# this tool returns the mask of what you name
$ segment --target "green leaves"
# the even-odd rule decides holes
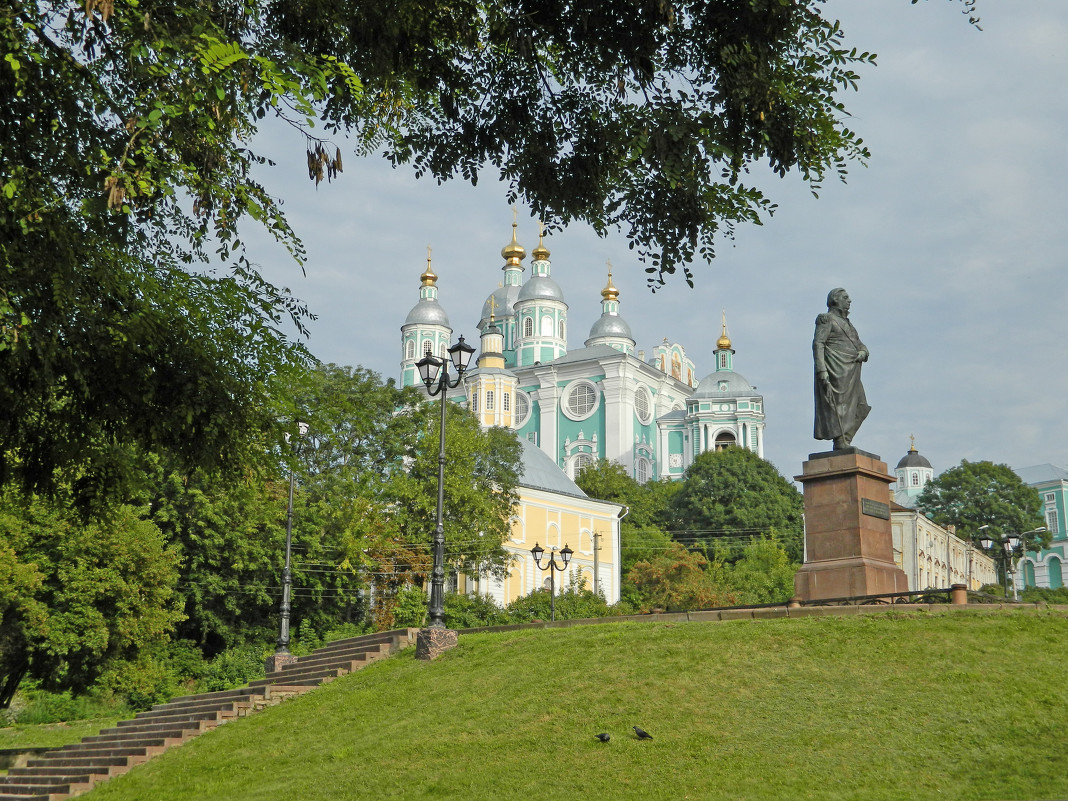
[[[979,528],[984,525],[989,527],[985,532],[995,539],[1013,534],[1019,535],[1043,525],[1042,504],[1037,491],[1025,484],[1009,466],[986,461],[970,462],[964,459],[959,466],[948,469],[927,483],[917,502],[917,507],[940,525],[955,525],[960,536],[974,540],[980,536]],[[1047,532],[1028,536],[1026,546],[1029,551],[1049,542],[1051,535]]]

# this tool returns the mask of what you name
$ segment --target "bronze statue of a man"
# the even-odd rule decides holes
[[[844,288],[834,288],[827,296],[828,312],[817,315],[813,345],[815,377],[815,411],[814,434],[815,439],[833,440],[834,450],[850,447],[853,438],[870,411],[861,381],[861,364],[868,360],[869,354],[848,317],[851,301]]]

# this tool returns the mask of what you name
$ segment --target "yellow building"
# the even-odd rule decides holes
[[[977,590],[985,585],[998,583],[995,562],[982,549],[958,537],[953,530],[941,527],[917,510],[905,507],[895,502],[891,504],[891,515],[895,563],[907,573],[909,589],[914,591],[932,588],[943,589],[955,584],[965,584],[969,590]]]
[[[623,505],[589,498],[541,449],[524,439],[519,439],[522,446],[522,475],[518,485],[519,502],[512,522],[511,537],[503,546],[513,557],[507,574],[503,580],[492,577],[459,577],[457,590],[490,595],[498,604],[504,605],[538,588],[549,588],[549,573],[537,567],[531,553],[536,543],[545,550],[541,565],[546,566],[550,554],[567,546],[574,551],[569,567],[555,575],[557,593],[569,585],[572,578],[584,580],[586,588],[600,590],[610,604],[620,599],[620,521],[627,511]],[[557,554],[557,565],[562,561]]]

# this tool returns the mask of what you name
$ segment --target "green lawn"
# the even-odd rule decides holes
[[[1068,736],[1068,617],[1033,611],[1021,613],[890,614],[717,623],[632,623],[461,636],[460,646],[432,664],[415,661],[410,651],[259,715],[228,724],[96,789],[86,800],[167,801],[185,799],[340,801],[349,799],[822,799],[1040,799],[1068,797],[1063,748]],[[637,723],[656,739],[639,743],[629,728]],[[613,734],[608,745],[593,739],[601,730]]]
[[[19,725],[8,727],[0,727],[0,750],[33,747],[60,746],[79,741],[83,737],[97,734],[101,729],[114,726],[118,718],[111,717],[60,723],[32,725]]]

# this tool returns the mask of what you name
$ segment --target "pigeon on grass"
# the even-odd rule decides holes
[[[641,740],[652,739],[652,735],[637,726],[632,726],[633,729],[636,735],[637,739]]]
[[[603,743],[609,742],[611,738],[610,734],[606,733],[600,733],[594,736]]]

